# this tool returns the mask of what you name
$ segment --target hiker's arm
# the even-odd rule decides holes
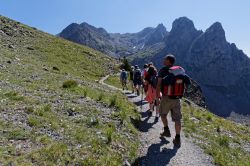
[[[161,94],[161,90],[162,78],[159,77],[158,79],[156,91],[158,99],[160,96],[161,98],[160,92]]]

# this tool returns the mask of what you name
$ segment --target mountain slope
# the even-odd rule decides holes
[[[134,54],[136,52],[141,49],[149,47],[156,44],[161,43],[166,36],[167,35],[167,31],[163,24],[159,24],[156,28],[146,28],[141,31],[137,33],[128,33],[124,34],[114,33],[109,33],[102,28],[97,28],[86,23],[79,24],[73,23],[64,29],[58,36],[77,43],[85,45],[103,52],[109,55],[117,57],[122,56]]]
[[[79,24],[73,23],[64,29],[58,36],[59,36],[68,40],[76,42],[76,43],[83,44],[95,49],[106,53],[111,52],[112,52],[113,49],[115,49],[110,41],[111,39],[110,35],[103,29],[101,28],[96,28],[86,23]],[[108,52],[105,50],[109,50]]]
[[[126,160],[132,161],[137,156],[137,132],[130,121],[131,118],[135,120],[138,116],[133,105],[129,103],[125,97],[121,94],[101,85],[96,82],[101,77],[113,71],[116,63],[113,59],[94,50],[50,35],[4,17],[0,15],[0,83],[1,87],[0,99],[1,103],[0,114],[0,165],[120,165]]]

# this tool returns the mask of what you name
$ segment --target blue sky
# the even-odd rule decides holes
[[[172,22],[177,18],[182,16],[186,16],[193,20],[197,29],[205,30],[212,24],[217,21],[221,22],[225,30],[228,41],[236,43],[238,47],[250,56],[250,0],[170,0],[89,0],[1,0],[0,5],[0,14],[11,18],[53,34],[57,34],[70,23],[75,22],[77,23],[86,22],[98,27],[103,27],[110,32],[136,32],[148,26],[155,26],[160,23],[163,23],[170,31]]]

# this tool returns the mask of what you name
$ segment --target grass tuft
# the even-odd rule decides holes
[[[35,117],[33,116],[29,116],[27,120],[28,125],[31,127],[35,127],[40,125],[40,121]]]
[[[229,138],[226,136],[220,136],[217,141],[218,141],[219,145],[225,147],[229,147]]]
[[[116,106],[117,100],[117,95],[113,95],[110,99],[110,103],[109,106],[112,107]]]
[[[10,92],[6,93],[5,92],[5,96],[11,100],[18,101],[24,100],[24,97],[18,94],[20,93],[13,91]]]
[[[102,101],[104,97],[104,94],[101,92],[98,97],[97,101]]]
[[[105,134],[107,138],[107,142],[109,145],[112,141],[113,134],[115,133],[115,129],[112,127],[108,127],[105,132]]]
[[[27,131],[26,131],[22,129],[15,129],[13,130],[8,132],[7,134],[7,138],[10,140],[26,140],[28,138],[28,134]]]
[[[62,87],[66,89],[70,88],[74,88],[78,86],[78,83],[74,80],[68,80],[64,82]]]

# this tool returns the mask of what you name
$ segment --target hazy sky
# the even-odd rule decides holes
[[[141,30],[146,27],[151,26],[155,27],[158,23],[163,23],[170,31],[172,22],[177,18],[182,16],[186,16],[193,20],[197,29],[205,30],[213,23],[217,21],[221,22],[225,30],[228,41],[236,43],[238,47],[250,56],[250,0],[167,0],[39,0],[0,0],[0,14],[11,18],[53,34],[57,34],[70,23],[75,22],[79,23],[86,22],[98,27],[103,27],[110,32],[136,32]]]

